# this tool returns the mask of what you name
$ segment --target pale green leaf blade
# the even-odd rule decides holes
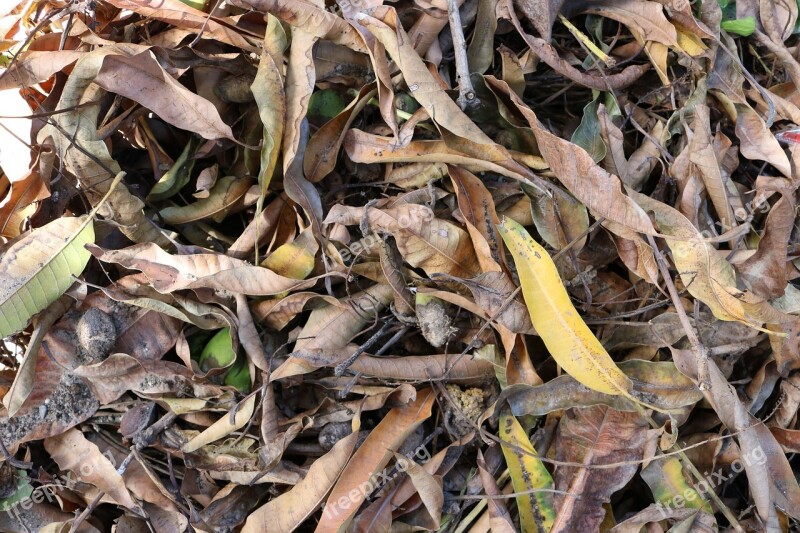
[[[91,217],[69,217],[56,220],[4,246],[0,253],[0,272],[5,280],[0,291],[0,338],[4,338],[23,329],[32,317],[57,300],[73,284],[73,276],[78,276],[84,269],[91,255],[85,248],[85,244],[94,242],[95,235]]]

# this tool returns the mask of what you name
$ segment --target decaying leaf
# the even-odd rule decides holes
[[[489,531],[794,531],[799,522],[800,387],[800,234],[796,223],[800,130],[797,4],[764,0],[429,0],[236,0],[218,5],[202,0],[111,0],[57,3],[0,1],[0,330],[0,531],[93,532]]]

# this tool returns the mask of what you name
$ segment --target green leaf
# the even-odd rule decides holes
[[[751,16],[743,19],[729,20],[725,20],[721,22],[721,28],[729,33],[737,34],[743,36],[750,36],[755,30],[755,18]]]
[[[599,99],[597,97],[584,107],[582,121],[571,137],[571,141],[575,144],[585,149],[595,162],[602,161],[605,156],[607,148],[602,138],[602,133],[600,124],[597,116],[597,112],[599,105]]]
[[[206,372],[214,368],[224,368],[230,366],[234,361],[236,357],[236,351],[234,351],[230,328],[223,328],[211,338],[203,350],[198,360],[198,364],[203,371]]]
[[[250,391],[251,383],[251,378],[247,358],[241,355],[237,357],[235,364],[228,370],[223,382],[226,385],[234,387],[245,394]]]
[[[657,503],[664,506],[681,508],[686,507],[700,509],[713,514],[711,506],[695,488],[688,483],[682,472],[682,467],[680,462],[677,458],[673,457],[662,461],[654,461],[641,471],[641,477],[648,485]],[[708,487],[706,482],[697,485],[705,491],[712,490],[715,487]]]
[[[159,180],[153,187],[147,197],[148,201],[159,201],[167,199],[175,195],[189,182],[192,171],[196,161],[194,155],[202,144],[203,140],[200,136],[193,135],[179,157],[168,171]]]
[[[18,469],[16,472],[16,489],[13,494],[5,498],[0,498],[0,512],[8,512],[19,504],[29,499],[33,492],[33,488],[30,483],[26,471]]]
[[[73,277],[81,274],[91,255],[85,248],[85,244],[94,242],[95,234],[91,215],[77,218],[73,217],[61,218],[16,239],[0,248],[0,274],[4,281],[0,290],[0,338],[4,338],[23,329],[32,317],[57,300],[73,284]]]

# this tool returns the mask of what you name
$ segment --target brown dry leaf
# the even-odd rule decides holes
[[[670,524],[675,523],[675,527],[683,527],[685,531],[690,531],[698,533],[713,533],[719,529],[713,516],[693,508],[687,508],[667,506],[653,504],[620,523],[608,531],[612,533],[638,533],[649,524],[656,524],[668,519]]]
[[[497,533],[514,533],[516,530],[513,522],[503,500],[498,497],[502,494],[497,486],[496,481],[488,471],[485,462],[483,455],[479,449],[477,459],[477,465],[482,484],[486,495],[490,497],[488,500],[488,509],[490,518],[491,530]]]
[[[16,238],[22,233],[25,219],[32,214],[36,207],[33,203],[49,197],[50,193],[39,172],[33,170],[19,180],[13,181],[6,175],[10,189],[0,202],[0,235],[7,238]]]
[[[110,0],[110,4],[122,10],[128,10],[149,19],[157,19],[189,31],[190,36],[201,31],[206,36],[248,51],[255,51],[258,49],[247,37],[257,37],[244,30],[236,29],[235,25],[229,22],[211,18],[205,13],[177,0]]]
[[[396,147],[390,138],[369,134],[354,128],[347,131],[343,147],[352,161],[364,163],[424,162],[453,164],[475,172],[490,171],[527,183],[526,170],[513,161],[509,153],[507,159],[497,161],[494,151],[472,156],[453,147],[468,149],[472,148],[465,142],[460,143],[439,141],[413,141],[406,146]],[[539,169],[547,168],[547,164],[536,164]]]
[[[433,121],[453,134],[468,139],[477,144],[495,144],[480,128],[475,125],[442,88],[432,75],[414,49],[414,44],[398,22],[396,12],[392,7],[382,6],[372,12],[371,16],[363,13],[356,17],[357,21],[368,29],[385,47],[388,54],[395,62],[403,74],[410,93],[428,113]]]
[[[372,287],[347,299],[346,304],[341,306],[328,304],[312,311],[295,344],[295,351],[344,348],[367,325],[373,322],[377,313],[393,300],[393,294],[389,285],[379,284]],[[270,374],[270,382],[295,375],[304,374],[313,371],[315,367],[299,358],[291,357]]]
[[[553,411],[579,406],[605,405],[619,411],[637,411],[637,406],[627,398],[603,394],[587,388],[568,375],[562,375],[544,384],[535,386],[523,385],[515,385],[504,390],[502,397],[506,398],[515,417],[528,414],[542,416]],[[652,362],[640,360],[620,362],[619,367],[634,383],[634,394],[664,410],[675,410],[693,405],[702,399],[702,395],[693,382],[678,373],[673,362]]]
[[[409,356],[395,357],[387,356],[375,357],[367,355],[360,356],[350,367],[353,371],[378,378],[407,380],[412,382],[441,379],[446,379],[450,382],[459,383],[473,383],[480,382],[492,376],[495,368],[491,362],[478,359],[471,355],[447,354],[426,356]]]
[[[317,130],[309,139],[306,156],[304,160],[304,171],[307,178],[313,183],[319,182],[333,170],[337,161],[339,150],[352,123],[358,115],[366,106],[375,93],[374,85],[370,84],[364,86],[350,104],[335,117]]]
[[[781,197],[774,205],[768,214],[766,219],[764,233],[754,254],[743,262],[735,265],[736,270],[741,274],[743,280],[754,293],[762,298],[769,299],[780,297],[784,294],[788,283],[786,266],[787,258],[787,250],[785,245],[791,238],[795,220],[795,211],[793,195],[785,190],[780,190]]]
[[[495,229],[500,222],[495,210],[494,199],[478,177],[463,169],[452,165],[448,165],[448,172],[453,182],[459,207],[472,240],[482,272],[492,272],[501,270],[500,264],[504,264],[502,242]]]
[[[151,361],[146,363],[126,354],[116,353],[99,363],[81,366],[73,370],[74,375],[85,378],[94,395],[105,404],[115,401],[127,391],[145,394],[168,394],[177,395],[190,390],[195,398],[210,398],[222,395],[222,388],[209,383],[195,382],[193,372],[183,365],[169,361]]]
[[[792,173],[788,158],[783,150],[760,116],[747,105],[736,104],[736,111],[738,112],[735,132],[740,141],[740,151],[743,156],[749,159],[766,161],[771,164],[787,177],[791,177]]]
[[[582,463],[583,467],[562,466],[557,469],[555,476],[556,489],[567,493],[555,493],[556,506],[559,510],[551,531],[555,532],[588,531],[597,530],[606,513],[603,504],[608,503],[612,494],[627,484],[638,468],[637,464],[626,464],[611,468],[597,469],[593,466],[640,460],[644,458],[644,450],[647,424],[638,413],[623,413],[604,406],[569,409],[559,424],[555,447],[558,461]]]
[[[248,517],[241,533],[280,533],[293,531],[315,511],[331,489],[353,453],[358,439],[359,422],[356,415],[353,425],[353,432],[336,443],[330,451],[313,463],[304,479],[291,489],[259,508]]]
[[[789,38],[792,34],[798,19],[798,7],[797,3],[785,2],[778,2],[766,0],[759,0],[760,18],[766,32],[773,41],[777,43],[781,43]]]
[[[542,38],[547,41],[550,41],[551,37],[552,28],[557,19],[565,0],[545,0],[523,1],[517,0],[515,5],[525,16],[528,21],[532,24]]]
[[[113,159],[105,142],[99,138],[96,125],[100,109],[98,105],[79,107],[83,104],[92,104],[101,98],[103,91],[93,83],[107,56],[141,52],[150,48],[136,45],[119,46],[113,45],[101,48],[87,54],[79,59],[65,85],[56,108],[60,113],[53,115],[50,123],[40,130],[37,137],[38,141],[46,145],[53,144],[59,157],[65,168],[78,178],[80,184],[92,202],[97,203],[109,190],[114,176],[120,173],[121,169],[118,163]],[[107,202],[109,210],[114,213],[115,221],[122,225],[121,230],[134,242],[168,243],[154,223],[144,215],[142,201],[130,193],[124,183],[120,183],[112,192]],[[73,143],[76,139],[81,143],[81,150],[74,148]]]
[[[430,275],[437,273],[444,273],[459,277],[472,277],[479,269],[477,258],[468,233],[452,223],[436,218],[433,212],[427,207],[413,204],[407,204],[385,209],[348,207],[341,204],[333,207],[325,220],[326,224],[337,223],[347,225],[359,224],[362,219],[366,219],[370,230],[390,233],[394,236],[403,259],[412,266],[421,268]]]
[[[380,257],[380,262],[382,271],[386,280],[394,292],[394,302],[395,310],[401,315],[414,315],[414,298],[408,286],[408,282],[403,271],[402,262],[402,258],[393,241],[387,239],[378,244]]]
[[[713,360],[709,360],[708,366],[711,389],[705,394],[723,424],[731,430],[738,433],[737,437],[742,457],[750,458],[750,461],[743,461],[751,495],[758,510],[759,515],[768,528],[772,527],[779,528],[776,508],[795,518],[800,514],[800,488],[789,463],[781,448],[768,428],[750,413],[739,398],[735,389],[729,383]],[[696,360],[694,354],[685,350],[672,349],[673,358],[678,369],[689,378],[696,379]]]
[[[602,216],[632,231],[648,234],[654,234],[655,230],[646,214],[634,201],[623,193],[620,179],[596,165],[589,154],[578,146],[547,131],[530,108],[521,101],[503,82],[489,76],[485,78],[488,85],[501,93],[506,95],[528,122],[534,133],[542,155],[552,170],[569,192],[597,216]]]
[[[281,221],[285,219],[288,213],[294,219],[294,210],[286,194],[282,193],[268,204],[245,228],[227,251],[227,255],[236,259],[248,259],[257,255],[256,250],[271,239],[277,231]]]
[[[468,288],[472,294],[476,304],[499,323],[513,332],[531,334],[533,329],[527,309],[519,294],[515,298],[510,298],[517,288],[506,272],[487,272],[470,279],[453,279]]]
[[[34,322],[34,328],[22,362],[19,367],[9,390],[3,398],[3,404],[6,408],[9,416],[14,416],[34,387],[35,381],[36,355],[40,348],[43,338],[54,323],[61,318],[72,305],[73,300],[69,295],[65,294],[38,315]]]
[[[146,51],[129,57],[118,55],[107,55],[93,82],[109,91],[131,99],[150,109],[166,121],[181,129],[194,132],[207,139],[227,138],[235,140],[230,127],[222,121],[216,109],[211,103],[187,89],[166,72],[157,60],[152,51]]]
[[[70,429],[64,433],[44,440],[44,447],[53,459],[62,470],[70,470],[80,477],[83,482],[93,485],[110,497],[117,503],[138,514],[142,513],[141,508],[134,500],[125,485],[123,478],[117,471],[115,466],[106,455],[102,454],[98,447],[87,439],[82,432],[76,429]]]
[[[206,287],[236,293],[265,296],[279,294],[295,289],[307,288],[314,285],[316,280],[301,281],[283,277],[265,268],[257,266],[219,254],[203,253],[188,255],[173,255],[166,252],[156,245],[149,243],[136,245],[120,250],[105,250],[94,245],[90,249],[91,253],[104,262],[117,263],[127,268],[139,270],[145,275],[155,289],[163,293],[173,292],[177,290]]]
[[[173,206],[162,209],[159,213],[160,217],[168,224],[185,224],[208,218],[212,218],[218,222],[224,219],[241,201],[243,197],[248,191],[252,182],[250,178],[238,178],[234,176],[226,176],[217,181],[213,188],[209,192],[209,196],[198,200],[185,206]]]
[[[677,46],[677,34],[675,28],[665,16],[663,6],[657,2],[645,0],[594,0],[584,1],[570,0],[564,5],[562,10],[566,17],[579,13],[590,13],[615,20],[629,27],[632,32],[639,35],[646,41],[653,41],[669,46]]]
[[[366,491],[354,490],[354,487],[360,487],[386,466],[396,451],[416,428],[430,417],[435,395],[432,389],[426,388],[419,391],[415,400],[407,405],[392,409],[371,432],[351,458],[328,497],[324,512],[316,528],[316,532],[334,532],[348,525],[360,506],[371,495]]]
[[[271,14],[292,26],[313,33],[315,37],[329,40],[352,49],[358,52],[367,53],[363,40],[355,29],[344,20],[312,2],[307,2],[303,0],[233,0],[232,5]]]
[[[692,123],[693,134],[685,149],[678,156],[672,166],[671,173],[684,184],[700,177],[721,223],[723,232],[735,228],[737,225],[720,168],[713,149],[710,126],[709,109],[704,105],[695,105],[694,110],[694,119]],[[696,210],[681,209],[682,213],[691,219],[696,219]]]

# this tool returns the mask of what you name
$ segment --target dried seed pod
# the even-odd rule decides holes
[[[77,334],[80,345],[88,355],[95,359],[100,360],[107,358],[117,339],[117,334],[115,326],[111,317],[100,309],[93,307],[86,311],[77,324]]]

